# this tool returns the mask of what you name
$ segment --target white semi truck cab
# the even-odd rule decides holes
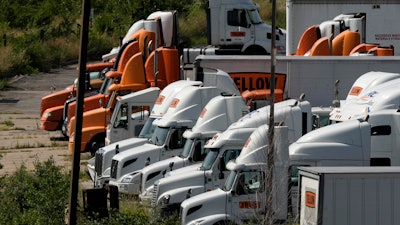
[[[400,165],[400,156],[397,150],[399,144],[400,126],[400,112],[396,109],[385,109],[369,113],[365,118],[365,120],[361,119],[350,120],[324,127],[309,133],[300,138],[289,147],[291,164],[295,165],[314,166],[321,166],[322,163],[330,163],[338,166],[342,165],[353,166],[395,166]]]
[[[112,143],[111,144],[101,148],[96,152],[95,156],[88,161],[88,170],[91,177],[94,182],[96,187],[101,187],[108,182],[110,175],[110,169],[112,158],[115,154],[122,152],[128,149],[143,145],[145,143],[147,143],[149,138],[151,138],[155,128],[153,121],[163,116],[168,109],[176,94],[180,92],[184,88],[188,86],[217,86],[227,92],[236,88],[228,74],[220,70],[206,69],[195,74],[195,80],[182,80],[176,81],[168,85],[163,89],[155,103],[149,117],[137,138],[130,138],[120,141]],[[113,132],[113,127],[108,127],[112,129],[106,132],[110,133]]]
[[[148,143],[128,150],[115,155],[112,160],[111,167],[110,185],[116,186],[122,190],[126,188],[126,183],[122,182],[121,178],[126,174],[141,170],[144,167],[156,162],[179,154],[182,150],[186,140],[183,138],[183,134],[186,129],[193,127],[205,105],[213,98],[224,93],[240,95],[238,90],[230,79],[231,89],[226,89],[224,85],[213,87],[195,87],[191,86],[187,87],[177,94],[171,104],[168,110],[163,117],[153,122],[156,127],[152,136]]]
[[[121,185],[128,188],[119,190],[121,193],[137,195],[144,192],[148,186],[153,184],[155,180],[159,179],[168,170],[173,170],[196,163],[199,163],[203,161],[208,151],[204,147],[207,140],[211,138],[215,133],[224,131],[228,126],[249,112],[248,107],[245,103],[244,99],[240,96],[225,96],[221,95],[215,97],[209,101],[202,111],[193,128],[186,130],[183,134],[183,136],[186,140],[182,151],[176,156],[159,161],[143,168],[142,170],[127,174],[122,177]]]
[[[259,5],[249,0],[210,0],[206,11],[207,19],[207,42],[208,46],[197,48],[185,48],[183,51],[183,59],[184,63],[189,64],[193,63],[198,55],[271,55],[272,26],[263,22],[258,11]],[[286,31],[280,28],[276,28],[276,33],[275,44],[278,55],[286,55]]]
[[[146,89],[135,92],[122,96],[117,96],[116,98],[115,109],[111,117],[107,119],[109,122],[105,142],[106,140],[106,145],[132,137],[139,137],[141,131],[150,114],[155,102],[160,94],[160,89],[157,87],[151,87]]]
[[[268,199],[272,198],[272,204],[274,220],[286,220],[287,214],[288,166],[289,166],[288,153],[287,149],[289,144],[288,131],[286,126],[274,127],[274,160],[273,171],[268,171],[267,158],[267,154],[269,145],[267,136],[269,125],[264,124],[254,131],[249,138],[238,157],[227,164],[227,168],[231,171],[226,180],[225,185],[221,188],[189,198],[182,202],[180,212],[181,220],[181,224],[228,224],[232,223],[237,224],[249,223],[253,224],[264,224],[266,213],[268,209]],[[273,186],[271,188],[273,195],[268,197],[268,183],[266,180],[267,175],[271,177]]]
[[[134,138],[129,138],[119,141],[117,141],[100,148],[95,154],[93,158],[89,159],[87,167],[90,175],[95,184],[95,187],[103,187],[104,183],[108,181],[110,173],[111,160],[114,155],[133,147],[142,145],[148,141],[154,131],[154,127],[152,124],[155,119],[160,118],[165,114],[174,98],[177,93],[187,86],[199,86],[203,83],[199,81],[181,80],[172,83],[163,89],[155,102],[148,118],[140,132],[139,136]],[[111,138],[111,134],[116,130],[114,127],[115,121],[108,127],[107,133],[110,134],[106,139],[106,140]],[[113,119],[116,119],[117,115],[116,114],[121,110],[117,107],[114,114],[113,112]]]
[[[195,170],[193,166],[191,169],[183,168],[167,173],[165,178],[162,178],[154,182],[153,192],[147,194],[152,196],[152,206],[160,206],[163,212],[169,213],[178,210],[180,203],[189,196],[194,196],[217,188],[222,186],[229,172],[225,165],[232,159],[236,158],[239,154],[250,134],[258,127],[268,123],[269,113],[269,105],[265,107],[255,110],[245,116],[232,125],[225,131],[214,136],[213,139],[209,140],[205,146],[209,151],[202,165]],[[274,117],[275,121],[283,121],[289,130],[288,138],[291,143],[312,129],[311,123],[311,106],[309,102],[305,101],[301,102],[293,99],[291,99],[281,102],[275,104],[275,110]],[[179,170],[186,170],[184,173]],[[168,175],[169,174],[178,174],[176,175]]]
[[[215,46],[221,48],[215,51],[229,51],[226,53],[232,55],[232,51],[235,51],[240,54],[270,54],[271,52],[272,27],[263,22],[258,12],[259,5],[254,3],[250,0],[209,0],[209,8],[207,12],[209,45]],[[285,30],[277,29],[276,34],[276,40],[277,52],[284,55],[286,51],[285,47],[286,43],[286,35]]]
[[[399,88],[400,82],[400,74],[396,73],[370,72],[363,75],[355,82],[348,95],[345,101],[342,102],[340,107],[333,109],[330,115],[330,121],[343,121],[352,119],[363,118],[370,113],[384,109],[397,109],[400,105],[400,92]]]

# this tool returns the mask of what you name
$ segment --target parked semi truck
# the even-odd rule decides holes
[[[95,186],[102,187],[105,182],[108,182],[112,157],[118,152],[122,152],[128,149],[141,145],[151,138],[154,131],[155,126],[153,125],[153,121],[161,117],[165,114],[176,95],[184,88],[191,85],[194,86],[218,86],[227,91],[231,91],[234,86],[233,82],[227,73],[219,70],[202,70],[195,74],[195,79],[199,81],[182,80],[174,82],[166,87],[162,92],[156,101],[150,117],[151,121],[147,121],[140,133],[139,137],[146,137],[144,138],[131,138],[116,142],[104,147],[97,151],[95,157],[88,162],[88,169],[92,178],[95,182]],[[110,127],[109,133],[113,132],[114,128]]]
[[[319,130],[312,131],[299,139],[295,144],[308,144],[308,148],[298,148],[294,151],[291,144],[289,148],[289,159],[283,160],[287,154],[287,149],[279,149],[285,145],[275,145],[275,153],[281,152],[275,159],[274,174],[274,178],[280,178],[273,182],[275,192],[272,201],[272,205],[274,220],[285,221],[290,219],[296,219],[296,204],[298,195],[293,193],[298,187],[293,185],[297,185],[298,177],[298,171],[291,170],[291,181],[289,186],[287,184],[289,180],[286,173],[288,165],[292,169],[300,165],[306,170],[311,166],[370,166],[370,152],[378,143],[371,144],[371,139],[364,141],[372,133],[378,137],[383,134],[378,132],[380,125],[372,126],[365,121],[351,120],[321,128],[322,134],[318,137],[313,137],[312,133],[319,133]],[[251,148],[247,149],[247,154],[254,156],[245,161],[241,161],[242,154],[234,161],[227,165],[232,171],[231,175],[227,180],[223,189],[219,189],[187,199],[181,205],[181,212],[182,224],[212,224],[232,222],[242,224],[250,221],[260,223],[269,208],[267,208],[266,196],[267,184],[264,180],[265,176],[264,172],[268,173],[265,154],[267,145],[257,144],[266,139],[264,133],[257,138],[252,138],[251,142],[258,143]],[[335,222],[327,224],[337,224],[341,217],[342,223],[347,224],[345,220],[349,219],[342,212],[337,217],[333,214],[328,213],[325,218],[338,218]],[[308,208],[309,215],[311,220],[317,219],[321,222],[321,217],[314,217],[323,208],[319,208],[318,212]],[[358,193],[365,193],[359,187],[346,185],[345,186],[357,189]],[[276,132],[275,139],[284,138],[284,134]],[[304,192],[302,191],[301,205],[304,206]],[[362,167],[353,168],[353,172],[360,171]],[[314,189],[313,193],[324,199]],[[340,210],[347,210],[345,203]],[[343,196],[349,204],[349,196]],[[301,207],[301,213],[304,217],[304,207]],[[344,184],[342,176],[339,184]],[[332,205],[327,210],[336,208]],[[277,176],[276,172],[284,172]],[[324,149],[324,145],[331,147]],[[328,179],[326,185],[331,184]],[[314,201],[316,207],[319,202]],[[324,212],[318,215],[325,216]],[[376,187],[371,183],[371,188]],[[383,149],[391,149],[384,146]],[[263,153],[257,155],[257,151]],[[288,216],[294,214],[294,218]],[[290,186],[291,192],[287,191]],[[313,203],[312,198],[309,203]],[[353,173],[352,178],[356,177]],[[376,180],[372,183],[377,184]],[[359,141],[360,137],[364,139]],[[278,170],[276,168],[284,168]]]
[[[219,86],[213,87],[197,87],[189,86],[176,95],[168,110],[162,118],[153,122],[156,127],[149,143],[125,151],[115,155],[112,160],[111,167],[111,172],[109,185],[121,188],[120,183],[123,175],[137,171],[150,164],[179,154],[182,150],[186,140],[182,136],[185,130],[193,127],[205,105],[213,98],[221,94],[236,95],[241,95],[236,87],[231,82],[231,89],[223,89]]]
[[[106,179],[108,181],[110,173],[111,160],[114,155],[118,153],[134,147],[139,146],[147,142],[152,135],[154,131],[155,126],[153,125],[153,121],[161,117],[165,114],[174,98],[176,94],[186,87],[191,85],[195,86],[199,86],[203,84],[201,81],[179,80],[168,85],[162,90],[155,101],[149,116],[139,134],[138,137],[132,137],[117,141],[112,137],[111,133],[122,134],[120,136],[126,136],[131,135],[129,131],[128,134],[124,128],[121,133],[119,128],[113,126],[117,122],[118,112],[123,111],[122,105],[118,105],[113,116],[107,132],[110,133],[106,138],[106,146],[102,147],[95,153],[95,157],[91,158],[88,162],[88,171],[93,181],[95,187],[103,187]]]
[[[256,55],[271,54],[271,49],[272,29],[276,29],[276,44],[277,54],[284,55],[286,51],[285,47],[286,41],[286,31],[280,28],[273,28],[269,25],[263,22],[258,12],[259,5],[249,0],[209,0],[206,11],[207,19],[207,42],[208,46],[200,48],[190,48],[184,49],[184,62],[193,61],[195,56],[200,54],[233,55],[245,54],[248,55]]]
[[[205,143],[215,134],[223,131],[232,123],[236,121],[249,112],[249,110],[244,100],[241,96],[225,96],[221,95],[215,97],[209,101],[200,114],[194,126],[190,129],[184,131],[183,136],[186,140],[182,151],[176,156],[159,161],[147,166],[140,170],[135,171],[122,176],[118,184],[120,193],[124,193],[132,195],[138,195],[142,192],[144,193],[149,185],[153,184],[155,180],[161,178],[163,173],[165,174],[166,170],[174,170],[179,168],[197,163],[201,163],[204,159],[208,152],[204,147]]]
[[[64,88],[63,90],[57,91],[45,96],[41,98],[40,115],[41,121],[40,125],[40,129],[44,130],[51,131],[61,130],[62,122],[63,121],[58,118],[62,118],[63,110],[65,101],[76,96],[76,89],[75,84],[77,80],[75,80],[74,83]],[[85,77],[85,91],[86,95],[94,94],[100,89],[104,79],[104,74],[103,67],[99,68],[88,65],[86,68]]]
[[[397,212],[399,208],[400,196],[397,191],[400,187],[400,167],[300,167],[299,172],[300,202],[300,224],[319,224],[323,225],[332,224],[399,224],[400,220],[400,216]]]
[[[109,81],[112,77],[111,76],[107,77],[105,74],[110,71],[115,71],[122,72],[123,68],[125,67],[126,63],[136,50],[132,50],[133,46],[131,44],[128,48],[129,40],[136,39],[138,40],[148,35],[144,31],[140,31],[141,29],[145,29],[149,30],[154,29],[154,25],[150,25],[151,21],[147,21],[141,20],[136,23],[141,26],[134,26],[137,28],[136,33],[129,36],[130,39],[123,43],[123,44],[113,56],[113,60],[108,61],[110,62],[105,62],[90,64],[86,66],[87,71],[100,71],[103,81],[99,89],[99,93],[103,93],[107,92],[107,89],[111,82]],[[41,123],[50,125],[42,128],[45,129],[54,130],[54,126],[56,130],[61,130],[64,135],[67,135],[65,130],[62,129],[64,121],[65,114],[64,109],[69,103],[75,101],[75,94],[73,94],[67,98],[57,98],[57,105],[47,106],[46,114],[41,117]],[[152,40],[147,40],[145,44],[142,44],[138,47],[141,47],[141,51],[144,51],[148,44]],[[99,94],[95,92],[93,92],[84,96],[90,97],[88,96]],[[41,103],[46,104],[47,99],[46,101]]]
[[[135,26],[138,30],[131,35],[129,40],[120,47],[113,68],[106,73],[106,80],[103,84],[102,91],[97,95],[85,98],[84,103],[84,111],[90,110],[106,106],[113,91],[118,90],[120,92],[124,91],[129,93],[131,88],[136,89],[140,84],[142,89],[155,84],[164,85],[165,83],[171,77],[162,77],[159,83],[154,82],[154,76],[158,69],[153,69],[146,74],[140,73],[143,69],[143,65],[146,61],[150,53],[155,49],[162,46],[164,40],[160,38],[161,32],[165,29],[161,29],[163,21],[167,20],[171,20],[175,17],[174,12],[164,12],[158,11],[151,14],[146,20],[142,20],[135,22],[139,25]],[[76,104],[75,97],[65,102],[64,106],[62,132],[69,136],[69,131],[67,130],[68,124],[72,117],[74,116]],[[140,53],[142,53],[143,63],[138,62],[138,60],[129,61],[133,56]],[[157,63],[149,62],[149,67],[155,65],[156,68]],[[125,70],[128,60],[130,63],[129,69]],[[139,72],[135,77],[135,71],[132,71],[132,67]],[[109,90],[110,85],[113,85],[115,90]],[[169,27],[169,32],[173,32],[173,28]],[[164,14],[168,14],[168,16],[160,16]],[[165,21],[165,27],[167,24]],[[168,25],[172,25],[170,22]],[[174,75],[179,77],[179,75]]]
[[[120,83],[109,86],[110,93],[105,108],[98,108],[94,111],[92,110],[88,113],[84,113],[83,118],[83,126],[81,147],[81,151],[89,151],[93,153],[100,147],[105,145],[106,129],[114,108],[115,102],[115,98],[119,95],[123,95],[123,93],[141,90],[153,86],[163,88],[170,83],[180,79],[179,62],[179,55],[178,50],[174,47],[178,44],[174,42],[169,46],[165,46],[158,48],[148,55],[147,58],[143,59],[145,54],[141,51],[130,58],[122,74]],[[153,14],[159,15],[166,21],[176,21],[176,12],[170,11],[166,12],[158,12]],[[74,120],[69,116],[67,120],[70,137],[70,150],[72,149],[74,138],[73,134]],[[159,23],[156,19],[152,22]],[[170,26],[170,30],[176,31]],[[176,24],[171,22],[174,27]],[[164,24],[164,26],[172,24]],[[148,100],[153,102],[153,99]]]
[[[400,81],[400,74],[396,73],[374,72],[369,72],[359,77],[351,89],[347,98],[342,103],[340,107],[333,109],[330,115],[330,121],[341,121],[360,118],[363,118],[371,112],[372,112],[384,109],[397,109],[400,105],[400,94],[398,88]]]
[[[269,106],[253,111],[242,119],[232,125],[225,131],[207,142],[204,148],[210,148],[210,151],[206,157],[201,167],[184,173],[178,171],[186,169],[184,168],[172,171],[170,175],[156,181],[152,190],[148,190],[146,194],[151,196],[153,206],[160,206],[164,211],[169,212],[178,210],[181,203],[189,196],[194,196],[204,192],[212,190],[222,186],[228,174],[228,171],[225,166],[228,161],[237,157],[251,133],[258,127],[268,123],[269,113]],[[279,103],[275,103],[274,118],[276,122],[282,122],[289,127],[289,135],[288,139],[290,144],[306,133],[312,130],[312,109],[311,104],[307,101],[300,101],[291,99]],[[179,173],[175,177],[174,173]]]
[[[180,207],[180,212],[181,224],[244,224],[248,223],[253,224],[262,224],[266,223],[266,213],[268,209],[273,209],[271,221],[276,221],[282,218],[286,219],[287,213],[288,203],[287,199],[289,158],[287,149],[289,144],[288,127],[284,126],[274,127],[274,164],[273,171],[268,171],[267,158],[267,149],[269,145],[267,136],[269,125],[265,124],[256,129],[251,135],[241,151],[240,155],[235,160],[231,160],[226,166],[231,171],[222,189],[221,188],[190,197],[183,201]],[[268,189],[269,183],[265,181],[267,176],[271,176],[273,187]],[[267,207],[269,198],[272,202],[270,208]],[[266,193],[271,189],[273,193]]]
[[[310,132],[301,137],[294,143],[289,146],[289,156],[291,176],[290,191],[285,191],[281,194],[287,198],[282,201],[291,203],[285,208],[283,206],[277,214],[284,215],[278,220],[285,220],[289,219],[288,215],[280,214],[287,212],[294,216],[298,215],[297,207],[298,195],[298,172],[297,168],[300,166],[398,166],[400,158],[397,153],[396,149],[399,130],[398,125],[399,112],[395,109],[383,109],[369,113],[365,120],[359,119],[348,120],[341,123],[333,124]],[[237,208],[226,214],[212,211],[207,211],[212,205],[216,205],[222,201],[215,192],[202,195],[196,199],[190,200],[191,206],[185,206],[182,212],[191,212],[187,220],[203,221],[199,224],[210,224],[206,221],[214,221],[212,224],[219,220],[230,220],[243,222],[249,215],[254,214],[254,209],[247,211],[229,202],[224,203],[225,206],[219,205],[218,208],[225,209]],[[248,202],[253,202],[257,201],[256,195],[250,193],[246,198]],[[234,187],[224,192],[227,194],[237,194]],[[206,202],[200,208],[201,202]],[[248,162],[244,167],[246,168],[247,164],[252,165]],[[235,184],[237,189],[239,184]],[[207,200],[197,200],[199,199],[209,199]],[[200,216],[195,216],[197,212]],[[286,196],[290,196],[289,200]]]
[[[372,1],[352,0],[348,1],[328,0],[317,1],[299,0],[286,0],[286,27],[287,33],[286,44],[287,50],[286,55],[296,54],[298,43],[304,31],[311,26],[335,17],[340,14],[363,13],[366,18],[365,27],[359,30],[365,33],[365,40],[360,43],[377,43],[383,46],[394,46],[394,55],[400,55],[400,40],[399,36],[400,32],[399,23],[395,16],[400,9],[400,5],[398,1],[388,1],[382,0]]]

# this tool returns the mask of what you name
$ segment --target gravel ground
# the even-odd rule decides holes
[[[72,153],[68,151],[67,145],[68,141],[63,138],[60,131],[44,131],[39,129],[40,123],[40,106],[41,98],[51,93],[54,87],[56,91],[62,89],[71,84],[78,76],[77,65],[72,65],[51,71],[51,73],[44,73],[22,76],[17,76],[11,79],[10,86],[4,90],[0,91],[0,156],[1,154],[0,163],[3,167],[0,170],[0,175],[10,174],[23,163],[30,170],[34,168],[34,161],[45,161],[51,157],[55,160],[56,164],[70,169],[72,164]],[[84,160],[90,157],[85,154],[81,154],[81,164],[86,162]],[[83,165],[80,169],[84,169]]]

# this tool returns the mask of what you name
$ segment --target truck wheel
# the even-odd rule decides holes
[[[260,46],[252,45],[254,46],[250,46],[244,51],[244,55],[269,55],[269,54],[265,49]]]
[[[99,134],[92,138],[92,140],[88,143],[87,147],[87,151],[91,153],[92,156],[94,156],[96,151],[101,147],[105,146],[105,134]]]

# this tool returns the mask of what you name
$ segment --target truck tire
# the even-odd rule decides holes
[[[94,156],[97,150],[101,147],[105,146],[105,133],[100,133],[102,134],[98,134],[92,138],[90,142],[87,144],[86,151],[91,153],[92,156]]]
[[[269,55],[269,53],[262,47],[257,45],[254,45],[250,46],[246,49],[245,50],[243,54],[246,55]]]

